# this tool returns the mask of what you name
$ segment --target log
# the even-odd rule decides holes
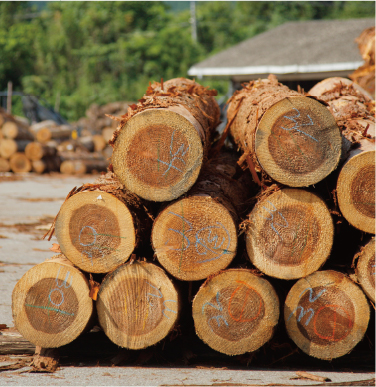
[[[1,157],[0,158],[0,172],[6,172],[10,171],[10,165],[8,160]]]
[[[25,148],[25,154],[28,159],[32,161],[40,160],[45,157],[48,157],[55,156],[57,152],[57,150],[54,142],[50,143],[43,144],[38,142],[30,142]]]
[[[107,143],[105,139],[104,139],[102,135],[98,134],[92,136],[92,140],[94,144],[94,151],[99,152],[103,150],[106,147]]]
[[[279,315],[279,304],[278,297],[272,286],[267,280],[253,274],[249,269],[229,269],[207,280],[200,288],[193,301],[193,317],[197,335],[207,344],[215,350],[228,355],[237,355],[256,350],[270,340],[278,323]]]
[[[152,232],[152,245],[159,262],[171,274],[180,280],[189,281],[204,279],[217,272],[226,268],[236,255],[237,247],[237,232],[241,208],[249,197],[251,192],[250,187],[242,184],[242,182],[231,179],[223,168],[233,166],[233,174],[235,174],[236,158],[229,155],[222,160],[217,159],[203,167],[199,179],[186,196],[172,203],[162,210],[154,222]]]
[[[36,160],[31,162],[33,171],[39,174],[41,174],[44,172],[46,172],[59,171],[61,162],[59,157],[55,156],[57,157],[47,157],[40,160]]]
[[[21,173],[30,172],[32,168],[32,166],[30,160],[26,157],[24,153],[17,152],[10,157],[9,162],[10,168],[13,172],[17,173]]]
[[[58,214],[55,226],[56,236],[62,252],[73,264],[85,271],[93,273],[107,273],[127,261],[137,245],[138,245],[150,228],[150,223],[143,208],[142,202],[136,196],[125,191],[122,186],[110,172],[93,184],[86,184],[72,192],[70,197],[64,202]]]
[[[307,276],[320,268],[329,257],[333,243],[334,229],[331,215],[325,203],[316,195],[301,189],[284,188],[260,200],[249,215],[248,224],[246,231],[246,246],[249,259],[259,270],[270,276],[282,279],[295,279]]]
[[[343,274],[335,271],[318,271],[305,278],[300,279],[291,289],[287,296],[284,308],[284,315],[286,327],[289,336],[302,351],[309,355],[320,359],[329,360],[345,355],[349,352],[362,340],[367,328],[370,316],[370,311],[368,303],[364,294],[358,286]]]
[[[61,163],[60,168],[60,173],[71,175],[91,173],[97,173],[101,172],[106,171],[109,163],[103,159],[76,159],[72,160],[66,160]]]
[[[258,173],[264,171],[263,177],[266,181],[271,178],[283,184],[294,187],[302,187],[314,184],[322,180],[332,172],[338,164],[341,152],[341,138],[339,130],[333,117],[323,104],[289,89],[278,82],[274,75],[267,79],[252,81],[231,97],[227,114],[231,135],[238,146],[244,153],[244,157],[250,154],[250,161]]]
[[[369,139],[365,138],[360,141],[358,148],[351,150],[347,161],[339,173],[337,184],[337,193],[338,203],[341,213],[351,225],[365,232],[375,234],[375,143],[375,139]]]
[[[4,123],[3,124],[1,130],[4,137],[16,140],[26,140],[33,141],[34,137],[32,133],[28,130],[28,127],[24,126],[19,123],[15,121],[8,121]]]
[[[155,344],[165,338],[174,327],[178,318],[180,305],[177,292],[173,284],[162,269],[151,263],[137,261],[132,264],[124,264],[106,276],[101,285],[98,293],[97,308],[99,323],[110,340],[119,346],[131,349],[141,349]]]
[[[375,304],[375,238],[373,237],[361,250],[360,254],[357,256],[358,260],[356,268],[356,273],[357,279],[367,297]]]
[[[147,200],[158,201],[169,201],[175,199],[189,190],[197,179],[203,162],[206,158],[215,127],[219,122],[220,109],[214,98],[215,90],[210,91],[195,82],[182,78],[171,80],[163,84],[155,83],[148,88],[147,92],[137,105],[132,105],[121,121],[110,142],[114,149],[112,158],[113,170],[128,190]]]
[[[114,128],[110,127],[105,127],[102,131],[102,135],[104,139],[106,141],[106,145],[110,141],[112,137],[114,132]]]
[[[36,140],[41,143],[45,143],[53,139],[57,139],[59,140],[66,139],[70,138],[73,128],[69,125],[62,125],[58,126],[56,122],[51,120],[46,120],[31,126],[30,129],[34,134]]]
[[[12,307],[14,323],[19,332],[32,343],[43,348],[53,348],[62,346],[71,342],[83,332],[91,322],[93,311],[93,302],[89,295],[89,284],[85,276],[66,259],[61,254],[33,267],[23,275],[14,288],[12,295]]]
[[[17,152],[23,152],[28,144],[31,142],[27,140],[16,140],[4,138],[0,141],[0,157],[2,157],[8,160],[11,156]]]

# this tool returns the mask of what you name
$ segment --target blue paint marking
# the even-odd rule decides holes
[[[162,293],[159,289],[148,282],[145,282],[159,293],[158,294],[148,293],[147,292],[147,297],[149,305],[149,309],[152,305],[152,304],[150,301],[149,296],[155,297],[159,299],[163,298],[163,294]],[[162,305],[164,306],[164,308],[162,312],[165,317],[169,319],[169,318],[165,313],[165,311],[169,311],[174,313],[176,314],[177,312],[171,309],[170,309],[166,306],[166,302],[176,302],[174,303],[178,302],[174,300],[165,300]]]
[[[97,238],[97,234],[98,235],[96,231],[93,227],[89,226],[84,226],[81,230],[79,234],[79,242],[81,246],[93,246],[96,242]],[[93,232],[94,240],[93,242],[89,244],[85,244],[80,241],[81,235],[83,231],[85,228],[89,228]]]
[[[29,304],[25,304],[25,306],[31,307],[34,308],[43,309],[57,312],[58,313],[70,316],[74,316],[74,313],[69,313],[65,311],[63,311],[59,309],[53,308],[46,306],[38,306]]]
[[[300,124],[294,119],[296,118],[300,118],[301,113],[299,111],[297,108],[293,108],[297,113],[297,115],[293,116],[284,116],[284,118],[288,119],[294,122],[294,126],[290,128],[286,128],[281,126],[281,128],[287,131],[295,130],[305,135],[315,141],[318,142],[318,140],[312,136],[307,133],[303,132],[303,131],[298,129],[298,128],[306,126],[313,126],[314,124],[312,118],[307,114],[308,119],[309,117],[310,123]]]
[[[221,312],[223,311],[223,307],[219,299],[220,292],[218,291],[216,295],[216,299],[217,305],[214,304],[210,302],[206,302],[202,307],[202,314],[204,314],[205,310],[205,308],[207,305],[212,307],[217,310]],[[207,322],[211,330],[213,331],[213,329],[210,324],[210,321],[214,319],[217,321],[217,326],[220,327],[220,319],[222,319],[226,326],[230,326],[229,325],[225,317],[221,314],[219,314],[219,315],[211,317]]]
[[[258,215],[264,219],[272,221],[270,225],[273,230],[281,239],[282,240],[283,239],[278,231],[275,227],[274,224],[281,227],[288,227],[289,225],[288,221],[286,219],[281,212],[277,211],[277,209],[274,204],[269,201],[267,201],[273,208],[273,210],[272,211],[265,207],[266,206],[262,206],[271,216],[271,218],[263,216],[263,215],[260,214]],[[274,212],[277,212],[283,220],[284,220],[285,224],[276,223],[274,220]]]

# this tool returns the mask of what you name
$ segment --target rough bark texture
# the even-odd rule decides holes
[[[236,355],[257,350],[271,338],[279,318],[279,303],[277,294],[269,282],[253,274],[250,270],[242,269],[229,269],[207,280],[200,288],[193,301],[193,317],[197,334],[204,342],[217,351],[230,355]]]
[[[287,297],[284,308],[284,315],[287,332],[298,347],[307,354],[320,359],[329,360],[345,355],[353,349],[358,342],[362,340],[367,328],[370,316],[370,311],[366,297],[360,288],[343,274],[335,271],[319,271],[299,280],[291,289]]]
[[[19,332],[28,340],[34,344],[46,348],[53,348],[62,346],[72,341],[82,333],[89,323],[93,313],[93,303],[89,295],[89,284],[84,275],[67,260],[64,256],[60,255],[35,266],[28,271],[17,283],[12,293],[12,307],[14,323]]]
[[[246,223],[246,243],[248,255],[252,263],[260,270],[270,276],[283,279],[294,279],[304,277],[319,269],[329,257],[333,244],[334,228],[331,215],[325,203],[315,194],[299,189],[284,188],[260,200],[249,215],[249,219]]]
[[[245,154],[240,161],[245,161],[248,155],[249,168],[259,172],[263,171],[262,180],[267,181],[271,178],[283,184],[295,187],[307,186],[319,182],[335,169],[339,160],[341,149],[341,137],[337,126],[332,116],[321,103],[303,96],[299,93],[291,90],[277,81],[276,77],[271,75],[268,79],[252,81],[230,98],[227,116],[230,123],[230,132],[236,143]]]
[[[118,128],[114,133],[110,143],[114,148],[112,157],[113,169],[117,176],[129,190],[148,200],[159,201],[168,201],[178,197],[189,189],[197,179],[201,166],[207,155],[215,128],[219,122],[219,107],[213,96],[217,94],[215,90],[211,91],[188,79],[178,78],[161,84],[157,83],[150,85],[145,95],[140,99],[138,104],[130,106],[126,115],[122,116]]]
[[[247,206],[247,202],[253,194],[251,184],[244,179],[236,180],[232,178],[235,174],[236,168],[236,156],[223,152],[219,158],[211,161],[203,167],[199,178],[193,187],[185,196],[169,205],[161,211],[154,223],[152,233],[152,245],[159,261],[169,273],[181,280],[191,281],[204,279],[228,266],[236,254],[239,217]]]
[[[99,323],[108,337],[119,346],[131,349],[141,349],[155,344],[167,336],[174,327],[178,318],[180,305],[177,292],[174,286],[163,270],[157,266],[150,263],[137,261],[132,263],[123,265],[107,275],[101,285],[98,295],[97,308]]]

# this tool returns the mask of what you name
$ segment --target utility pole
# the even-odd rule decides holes
[[[190,20],[191,26],[191,30],[192,40],[195,42],[197,42],[197,30],[196,11],[196,6],[195,1],[190,1],[190,8],[191,16]]]

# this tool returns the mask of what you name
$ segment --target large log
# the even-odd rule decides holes
[[[0,157],[2,157],[6,159],[8,159],[14,154],[17,152],[23,152],[28,144],[31,142],[27,140],[16,140],[5,138],[4,138],[0,140]]]
[[[100,287],[98,294],[97,309],[99,322],[109,339],[119,346],[131,349],[141,349],[155,344],[165,338],[174,327],[178,318],[180,305],[177,292],[173,284],[162,269],[151,263],[137,261],[130,264],[124,264],[106,276]]]
[[[17,173],[21,173],[30,172],[32,168],[32,165],[30,161],[25,155],[24,153],[17,152],[10,157],[9,162],[10,168],[13,172]]]
[[[294,279],[304,277],[319,269],[329,257],[333,243],[334,229],[331,215],[325,203],[316,195],[301,189],[284,188],[260,200],[249,215],[246,231],[246,245],[249,258],[256,267],[269,276],[284,279]]]
[[[375,245],[375,238],[373,237],[361,250],[361,251],[357,256],[358,262],[357,260],[356,273],[357,279],[365,293],[374,304],[375,302]]]
[[[124,190],[122,185],[111,172],[93,184],[86,184],[79,188],[74,190],[63,204],[57,217],[55,227],[56,235],[61,250],[69,260],[82,270],[94,273],[107,273],[128,260],[131,254],[150,228],[150,223],[144,210],[142,201],[134,195]]]
[[[333,117],[324,105],[314,99],[306,97],[280,84],[274,76],[268,76],[270,78],[251,82],[231,97],[227,114],[231,134],[239,148],[244,152],[243,161],[247,159],[250,169],[259,172],[265,171],[264,179],[271,178],[283,184],[295,187],[309,186],[322,180],[334,170],[339,162],[341,151],[341,138],[339,130]]]
[[[290,337],[301,350],[309,355],[320,359],[329,360],[345,355],[349,352],[362,340],[367,328],[370,316],[370,310],[366,297],[360,288],[343,274],[335,271],[318,271],[305,278],[300,279],[291,289],[286,299],[284,310],[284,316],[287,331]]]
[[[1,130],[4,137],[16,140],[27,140],[32,141],[35,139],[34,138],[33,134],[29,131],[28,127],[21,123],[16,121],[8,121],[4,123],[3,124]]]
[[[221,159],[213,160],[203,167],[199,178],[196,183],[184,198],[179,199],[162,210],[154,222],[152,232],[152,244],[158,260],[167,271],[178,279],[188,281],[204,279],[220,270],[225,269],[236,255],[237,247],[239,216],[244,205],[251,195],[250,186],[231,178],[236,172],[236,157],[224,153]]]
[[[46,348],[53,348],[62,346],[72,341],[80,335],[91,322],[91,318],[93,314],[93,302],[89,295],[89,283],[85,276],[66,259],[61,254],[33,267],[23,275],[14,288],[12,295],[12,307],[14,323],[19,332],[28,340],[34,344]]]
[[[271,338],[278,322],[279,316],[279,304],[278,297],[272,286],[268,281],[253,274],[249,269],[229,269],[207,280],[200,288],[193,301],[193,317],[197,334],[204,342],[217,351],[230,355],[236,355],[257,350]]]
[[[210,91],[191,80],[181,78],[171,80],[163,84],[155,83],[148,88],[147,92],[137,105],[132,105],[121,121],[110,142],[114,149],[112,160],[114,171],[127,189],[145,199],[155,201],[167,201],[175,199],[187,191],[195,182],[199,174],[203,161],[206,157],[215,128],[219,122],[219,107],[213,96],[217,94],[215,90]]]

